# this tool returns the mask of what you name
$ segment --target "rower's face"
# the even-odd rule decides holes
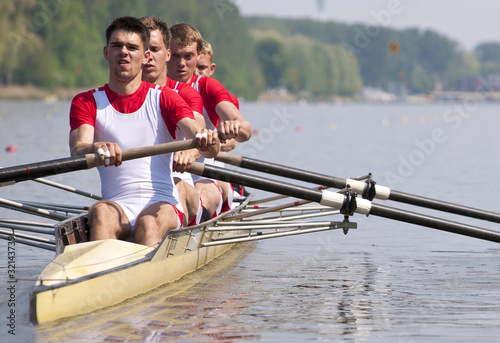
[[[142,66],[147,60],[148,53],[145,52],[143,42],[138,34],[121,30],[113,31],[108,44],[104,49],[104,55],[109,64],[111,76],[121,81],[127,81],[137,77],[142,70]]]
[[[150,39],[149,50],[150,54],[147,63],[143,67],[143,72],[142,79],[155,84],[160,80],[165,80],[166,78],[167,67],[166,64],[170,57],[170,50],[166,48],[163,40],[163,36],[159,30],[154,30],[150,32]],[[159,85],[163,86],[166,84],[161,84]]]
[[[198,58],[196,68],[196,75],[200,75],[202,76],[209,77],[214,73],[215,69],[215,63],[212,63],[211,58],[211,56],[203,53],[201,53]]]
[[[182,82],[187,83],[195,73],[197,60],[199,55],[197,51],[197,43],[193,43],[189,45],[182,46],[172,39],[171,44],[171,57],[169,62],[167,62],[168,75],[171,79]]]

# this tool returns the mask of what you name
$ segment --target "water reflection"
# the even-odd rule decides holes
[[[40,325],[36,331],[36,342],[87,342],[91,341],[132,342],[150,342],[179,341],[194,338],[198,341],[209,341],[232,342],[256,338],[257,334],[248,332],[246,327],[233,325],[231,318],[237,315],[239,311],[247,306],[241,297],[235,296],[227,297],[233,293],[228,289],[231,285],[221,281],[221,277],[241,259],[254,249],[254,244],[240,245],[215,261],[173,284],[169,284],[115,306],[83,316]]]

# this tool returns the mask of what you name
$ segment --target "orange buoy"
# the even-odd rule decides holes
[[[8,145],[5,150],[7,151],[5,152],[17,152],[17,147],[13,145]]]

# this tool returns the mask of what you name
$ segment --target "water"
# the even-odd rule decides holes
[[[498,244],[372,216],[354,215],[359,228],[344,235],[339,231],[262,241],[254,246],[242,246],[217,262],[173,284],[164,286],[117,306],[88,315],[39,326],[28,325],[28,295],[34,281],[19,281],[16,285],[16,336],[8,335],[7,244],[0,240],[0,342],[159,342],[163,341],[184,342],[294,342],[313,341],[370,342],[497,342],[500,335],[500,252]],[[498,105],[470,101],[465,103],[427,104],[242,104],[242,111],[257,132],[250,142],[240,145],[235,153],[343,178],[373,173],[376,183],[401,191],[497,212],[500,207],[496,177],[500,165],[496,140],[500,119]],[[68,103],[0,102],[0,165],[7,166],[68,156]],[[30,182],[0,188],[0,197],[87,205],[91,200]],[[54,254],[17,244],[16,249],[16,276],[22,279],[36,277]],[[92,192],[99,193],[98,175],[92,170],[54,176],[49,179]],[[500,231],[496,224],[389,202],[384,204]],[[0,218],[20,216],[9,210],[0,209]],[[9,144],[17,145],[17,154],[2,151]]]

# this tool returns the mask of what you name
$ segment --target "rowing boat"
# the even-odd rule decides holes
[[[88,241],[89,228],[86,213],[63,221],[56,226],[56,256],[41,273],[30,296],[30,322],[41,323],[83,314],[116,304],[166,283],[172,282],[191,272],[196,270],[227,251],[233,244],[268,238],[341,228],[345,230],[356,227],[355,223],[346,221],[338,222],[311,222],[310,218],[340,213],[325,206],[309,206],[305,203],[277,207],[258,205],[251,202],[252,196],[238,199],[234,208],[202,224],[168,232],[157,249],[126,241],[114,240]]]
[[[249,197],[233,210],[203,224],[169,232],[157,249],[127,241],[114,240],[88,241],[89,228],[87,218],[85,214],[64,221],[56,226],[56,256],[41,273],[30,296],[30,320],[35,324],[86,313],[121,302],[126,299],[150,290],[164,283],[174,281],[188,273],[199,268],[226,251],[231,245],[221,245],[203,248],[202,244],[220,236],[239,233],[215,231],[210,229],[223,219],[240,212],[250,199]]]

